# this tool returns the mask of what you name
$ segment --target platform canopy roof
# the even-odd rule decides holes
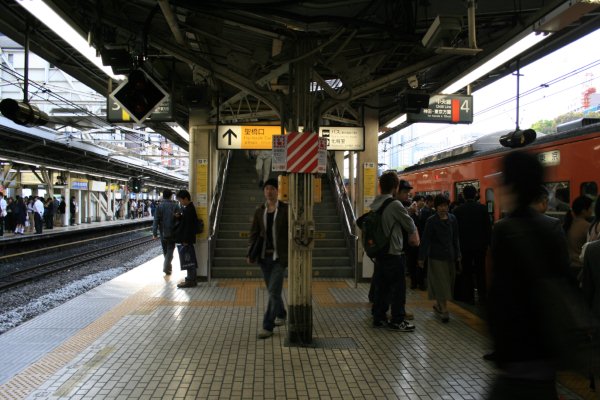
[[[195,0],[54,0],[46,2],[83,35],[115,70],[126,75],[135,67],[142,68],[171,95],[174,102],[174,117],[181,126],[188,126],[190,107],[210,108],[210,124],[277,123],[290,121],[293,97],[289,92],[295,67],[309,59],[310,94],[313,98],[315,119],[322,125],[360,125],[364,106],[378,110],[380,128],[400,115],[402,95],[415,90],[433,94],[439,92],[454,80],[506,46],[533,31],[551,35],[519,57],[520,65],[525,65],[600,27],[597,0],[580,1],[538,0],[503,1],[425,0],[314,0],[310,1],[262,0],[199,1]],[[0,2],[0,31],[24,45],[27,20],[30,27],[31,50],[99,92],[108,93],[108,76],[73,49],[71,45],[25,11],[16,0]],[[473,82],[472,88],[476,89],[514,71],[517,62],[513,58]],[[164,128],[163,133],[176,143],[187,147],[180,137]],[[474,18],[468,18],[470,4],[474,4]],[[165,127],[159,122],[148,122],[159,130]]]

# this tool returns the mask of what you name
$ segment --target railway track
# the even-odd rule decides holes
[[[135,239],[125,242],[112,245],[59,259],[25,268],[0,276],[0,291],[12,287],[50,275],[61,271],[79,267],[88,263],[125,250],[136,247],[143,244],[151,242],[154,239],[150,236]]]

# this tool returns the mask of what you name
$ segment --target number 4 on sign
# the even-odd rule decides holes
[[[463,101],[460,108],[464,111],[468,113],[470,111],[469,100],[467,99]]]

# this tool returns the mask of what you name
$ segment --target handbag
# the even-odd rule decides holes
[[[261,236],[257,236],[259,237],[254,241],[250,247],[248,254],[248,257],[251,263],[254,263],[259,260],[260,256],[261,256],[264,240],[265,239]]]
[[[195,253],[193,245],[187,245],[177,244],[177,248],[180,260],[181,270],[196,269],[197,265]]]

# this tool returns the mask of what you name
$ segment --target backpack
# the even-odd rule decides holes
[[[383,225],[383,211],[391,202],[395,200],[393,197],[385,200],[380,208],[375,211],[372,210],[364,214],[359,218],[357,220],[357,224],[362,232],[362,245],[368,257],[372,259],[387,253],[389,250],[390,240],[390,236],[384,232]]]

